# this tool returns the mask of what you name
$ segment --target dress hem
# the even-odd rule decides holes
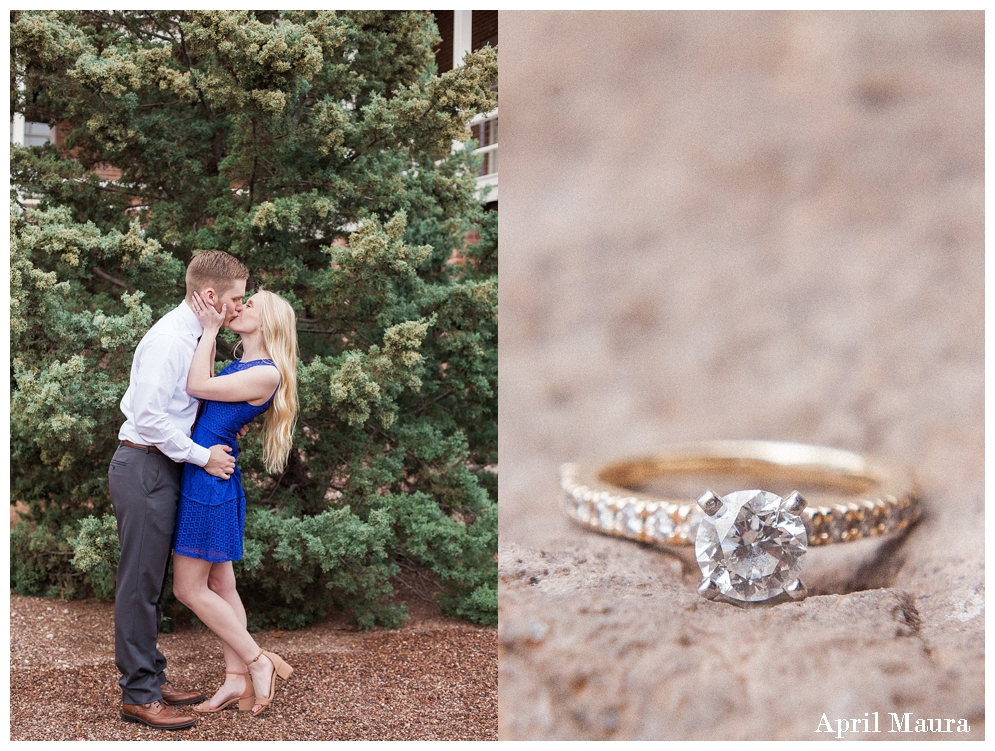
[[[178,548],[174,548],[174,553],[186,557],[199,559],[214,563],[232,562],[242,560],[243,555],[236,558],[231,557],[225,558],[217,557],[219,558],[210,557],[203,555],[196,554],[192,551],[186,551]]]

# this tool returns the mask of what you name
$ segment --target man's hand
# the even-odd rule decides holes
[[[239,430],[237,434],[237,438],[240,439],[244,437],[249,431],[249,425],[248,423]]]
[[[230,454],[232,447],[221,445],[215,445],[210,447],[210,459],[203,469],[210,474],[224,480],[228,480],[235,467],[235,460]]]

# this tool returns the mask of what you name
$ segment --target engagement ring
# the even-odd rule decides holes
[[[907,477],[850,451],[802,444],[768,441],[715,441],[674,446],[654,456],[593,465],[563,464],[560,471],[566,511],[578,523],[603,533],[666,547],[677,553],[692,546],[703,577],[698,592],[708,599],[741,604],[803,599],[808,592],[800,577],[808,549],[891,535],[907,530],[922,514],[915,484]],[[706,475],[749,479],[761,487],[786,486],[793,489],[782,497],[767,489],[736,490],[720,496],[705,487],[697,502],[673,497],[673,492],[657,494],[644,492],[649,481],[685,477],[699,479]],[[841,502],[809,503],[797,490],[801,487],[821,498],[828,495]]]

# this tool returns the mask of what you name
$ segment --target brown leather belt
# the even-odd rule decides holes
[[[122,440],[121,445],[141,450],[149,454],[149,452],[162,454],[163,453],[160,449],[153,445],[149,446],[134,443],[126,440]]]

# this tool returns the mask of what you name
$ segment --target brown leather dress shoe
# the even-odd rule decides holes
[[[206,697],[203,693],[195,690],[189,690],[185,691],[177,689],[167,681],[160,686],[162,698],[165,703],[172,706],[179,706],[191,704],[204,701]]]
[[[196,720],[194,716],[176,710],[160,701],[155,701],[147,704],[137,705],[122,704],[121,717],[123,721],[141,723],[154,728],[172,730],[190,727],[196,724]]]

